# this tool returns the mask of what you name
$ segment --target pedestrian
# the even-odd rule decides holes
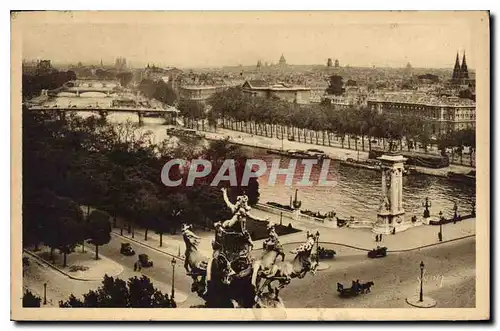
[[[380,234],[380,238],[379,241],[382,242],[382,234]]]
[[[375,237],[375,241],[378,242],[378,233]]]
[[[134,265],[134,272],[137,271],[137,262],[135,262]]]

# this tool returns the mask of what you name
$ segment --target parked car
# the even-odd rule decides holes
[[[331,249],[327,249],[323,247],[319,247],[318,250],[318,254],[320,259],[332,259],[335,257],[336,253],[335,251]]]
[[[387,247],[377,247],[368,252],[368,257],[372,259],[378,258],[379,257],[383,257],[387,256]]]
[[[121,246],[120,253],[124,255],[129,256],[135,255],[135,251],[132,248],[130,244],[131,243],[122,243]]]
[[[139,261],[142,267],[153,267],[153,262],[149,260],[149,258],[147,254],[140,254],[139,257]]]
[[[377,247],[377,248],[372,250],[368,252],[368,257],[371,258],[378,258],[385,257],[387,254],[387,247]]]

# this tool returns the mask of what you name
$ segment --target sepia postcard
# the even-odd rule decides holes
[[[202,321],[490,320],[490,74],[489,11],[343,11],[211,11],[40,11],[11,13],[11,125],[12,129],[11,318],[17,321],[117,320],[134,321]]]

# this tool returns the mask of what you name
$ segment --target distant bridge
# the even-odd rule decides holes
[[[56,95],[63,92],[68,93],[72,93],[79,97],[81,93],[92,92],[97,92],[106,94],[107,97],[111,95],[112,93],[121,91],[123,89],[118,82],[113,82],[89,81],[81,81],[77,80],[75,81],[71,81],[66,83],[62,86],[56,89],[52,90],[42,90],[42,95],[49,96],[58,96]]]
[[[143,117],[158,116],[177,115],[180,111],[173,107],[165,109],[159,108],[133,107],[122,107],[100,106],[96,106],[90,105],[86,107],[73,105],[63,106],[56,105],[52,106],[45,105],[43,106],[28,106],[28,111],[51,112],[56,112],[65,117],[65,112],[91,112],[99,114],[102,118],[106,118],[110,112],[135,113],[138,115],[139,123],[143,123]]]

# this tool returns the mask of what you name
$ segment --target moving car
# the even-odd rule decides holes
[[[385,257],[387,254],[387,247],[377,247],[377,248],[372,250],[368,252],[368,257],[371,258],[378,258]]]
[[[149,258],[147,254],[141,254],[137,257],[139,257],[139,261],[142,267],[153,267],[153,262],[149,260]]]
[[[135,254],[135,252],[132,248],[130,244],[131,243],[122,243],[121,246],[120,253],[127,256],[131,256]]]

